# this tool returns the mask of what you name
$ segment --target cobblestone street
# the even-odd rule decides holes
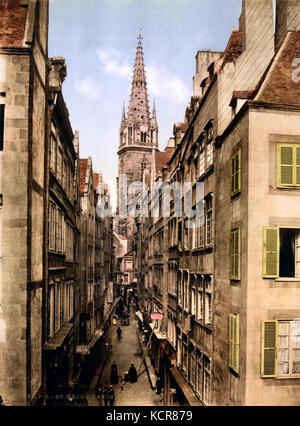
[[[143,361],[141,368],[140,367],[142,361],[143,354],[139,342],[137,334],[137,323],[132,307],[131,314],[130,325],[126,326],[120,326],[123,332],[121,340],[118,342],[116,330],[119,324],[119,320],[117,325],[111,325],[110,330],[110,341],[112,345],[112,351],[110,356],[106,362],[100,380],[102,386],[110,385],[110,373],[112,361],[116,361],[118,368],[119,383],[114,385],[115,397],[114,406],[155,406],[164,405],[161,396],[156,394],[156,391],[152,389],[149,380],[148,375]],[[138,372],[140,368],[140,372],[136,383],[124,382],[124,376],[133,362]],[[90,391],[87,396],[89,406],[100,405],[94,394],[93,388],[96,384],[100,374],[98,370],[90,386]]]

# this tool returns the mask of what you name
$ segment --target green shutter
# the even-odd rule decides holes
[[[230,278],[235,279],[240,279],[240,228],[231,231],[230,242]]]
[[[300,186],[300,146],[295,144],[277,144],[277,183],[278,187],[291,187]]]
[[[232,196],[239,192],[240,192],[241,182],[241,150],[239,150],[232,156],[231,161],[231,194]]]
[[[297,146],[295,150],[296,152],[295,156],[296,158],[296,185],[299,186],[300,186],[300,146]]]
[[[263,278],[278,278],[279,274],[279,228],[264,227],[263,242]]]
[[[237,314],[230,314],[229,317],[229,367],[233,369],[236,373],[239,373],[239,315]]]
[[[277,360],[278,346],[278,321],[274,320],[268,321],[262,321],[262,337],[261,360],[261,378],[271,378],[277,376],[278,364]]]

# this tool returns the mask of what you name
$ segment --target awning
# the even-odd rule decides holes
[[[201,403],[192,390],[184,377],[177,367],[171,367],[169,370],[172,374],[174,378],[181,390],[185,396],[190,406],[197,406],[202,405]]]
[[[149,323],[149,325],[153,332],[154,335],[155,333],[156,338],[160,340],[165,340],[167,337],[167,335],[161,332],[157,329],[155,329],[155,324],[153,323]]]
[[[50,340],[50,341],[45,343],[45,349],[48,350],[55,350],[61,346],[64,342],[73,327],[73,324],[69,323],[65,323],[61,328]]]
[[[138,311],[134,313],[136,314],[135,315],[139,318],[142,323],[143,321],[143,316],[141,312],[142,311]]]

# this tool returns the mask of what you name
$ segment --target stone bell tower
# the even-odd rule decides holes
[[[127,181],[127,188],[131,183],[137,181],[142,183],[145,170],[151,171],[153,160],[153,151],[158,149],[158,127],[157,123],[155,101],[153,105],[152,115],[150,114],[145,70],[141,34],[139,34],[132,80],[130,100],[127,115],[125,109],[125,104],[123,108],[119,136],[118,159],[118,169],[117,188],[119,188],[119,183],[120,175],[126,175]],[[130,240],[131,235],[134,231],[130,225],[131,219],[130,217],[125,220],[119,220],[119,233],[125,236]],[[128,203],[132,196],[127,197]]]

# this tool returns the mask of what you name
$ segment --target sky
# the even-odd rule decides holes
[[[69,111],[72,128],[79,131],[81,158],[92,157],[93,171],[103,173],[103,179],[110,187],[112,205],[115,206],[115,185],[118,172],[118,159],[117,154],[123,101],[127,111],[138,36],[141,29],[150,111],[155,99],[159,132],[159,148],[163,151],[172,133],[174,123],[183,121],[186,107],[192,95],[192,79],[195,72],[195,57],[198,50],[209,49],[220,51],[225,49],[233,27],[237,29],[242,6],[242,0],[50,0],[49,35],[49,57],[60,56],[65,57],[68,75],[63,85],[63,94]]]

